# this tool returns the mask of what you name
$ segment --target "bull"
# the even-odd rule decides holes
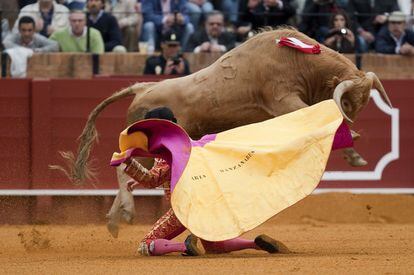
[[[192,138],[198,138],[206,134],[219,132],[239,126],[262,121],[300,109],[328,99],[334,99],[343,115],[351,125],[363,108],[367,105],[372,87],[377,89],[387,104],[392,105],[377,75],[371,72],[366,73],[357,69],[353,63],[342,55],[322,45],[320,54],[305,54],[290,48],[277,46],[275,40],[284,37],[294,37],[308,44],[316,44],[316,41],[292,28],[284,28],[260,32],[244,43],[220,57],[215,63],[191,75],[175,79],[170,79],[155,83],[138,83],[112,95],[99,104],[91,113],[81,136],[76,160],[67,153],[66,158],[72,158],[73,163],[71,167],[70,176],[73,181],[80,183],[92,175],[87,162],[92,145],[97,135],[95,121],[100,112],[108,105],[121,98],[135,96],[127,114],[128,125],[143,118],[146,112],[156,107],[167,106],[173,111],[179,123]],[[110,232],[117,235],[117,223],[122,215],[130,222],[135,214],[132,194],[126,190],[125,180],[120,181],[120,190],[108,215]],[[351,165],[358,166],[366,163],[353,149],[345,152]]]

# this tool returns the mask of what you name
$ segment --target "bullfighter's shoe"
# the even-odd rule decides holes
[[[264,234],[257,236],[254,241],[257,246],[261,249],[268,252],[269,253],[288,253],[290,252],[288,248],[281,242],[274,239]]]
[[[183,256],[198,256],[202,254],[201,250],[198,248],[197,243],[198,239],[195,235],[191,234],[189,235],[188,235],[184,242],[186,247],[186,251],[183,254]]]
[[[154,245],[154,241],[152,240],[148,240],[140,242],[139,246],[137,250],[137,252],[139,255],[146,256],[151,256],[151,250],[153,250]]]

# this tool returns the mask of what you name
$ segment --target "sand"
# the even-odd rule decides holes
[[[224,255],[209,255],[197,257],[186,257],[176,254],[159,257],[148,257],[138,256],[135,252],[139,241],[150,225],[124,225],[118,239],[113,239],[106,230],[105,225],[80,225],[76,226],[54,225],[5,225],[0,227],[0,274],[9,274],[147,274],[151,273],[164,274],[234,274],[270,274],[295,272],[308,274],[323,273],[414,273],[414,224],[385,224],[379,223],[357,224],[341,224],[318,222],[313,222],[306,224],[278,225],[273,222],[268,222],[244,236],[252,239],[256,234],[266,233],[285,243],[293,252],[289,254],[268,254],[262,251],[246,250]],[[183,240],[187,232],[178,239]]]

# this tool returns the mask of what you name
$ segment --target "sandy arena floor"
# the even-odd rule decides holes
[[[267,254],[261,251],[247,250],[225,255],[213,255],[197,257],[184,257],[177,254],[160,257],[142,257],[135,254],[137,243],[150,226],[123,225],[119,239],[113,239],[102,225],[59,226],[58,225],[14,226],[0,226],[0,274],[7,274],[148,274],[152,273],[164,274],[239,274],[312,273],[348,274],[353,273],[392,273],[414,273],[414,224],[385,224],[377,223],[355,224],[337,224],[314,221],[298,225],[279,225],[271,221],[244,236],[251,238],[258,234],[266,233],[285,243],[293,252],[289,254]],[[187,235],[183,234],[181,240]]]

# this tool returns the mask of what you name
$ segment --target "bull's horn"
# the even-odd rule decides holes
[[[391,108],[392,108],[392,105],[382,84],[376,74],[372,72],[367,72],[366,75],[367,78],[372,80],[373,82],[373,88],[377,89],[382,97]]]
[[[342,107],[341,100],[344,93],[348,91],[354,85],[353,81],[349,80],[347,80],[338,84],[335,89],[333,95],[333,99],[336,103],[341,112],[345,119],[349,121],[350,123],[354,123],[353,122],[346,114]]]

